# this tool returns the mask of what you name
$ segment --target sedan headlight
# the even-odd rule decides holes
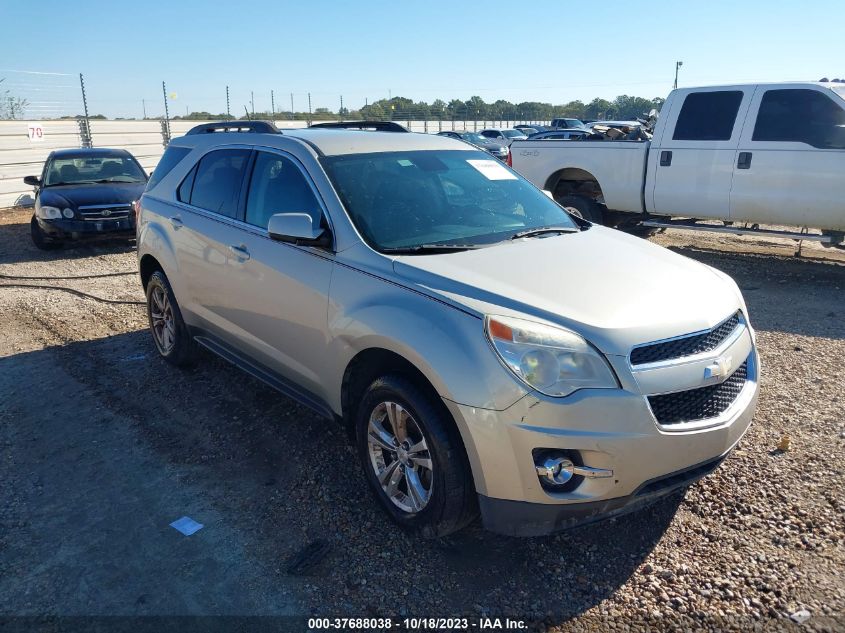
[[[46,219],[60,219],[62,216],[62,212],[59,208],[50,206],[46,206],[42,205],[37,210],[37,214],[39,218]]]
[[[494,349],[505,365],[520,379],[532,388],[548,396],[563,397],[581,388],[615,388],[619,386],[614,374],[604,357],[580,336],[566,329],[510,317],[488,316],[485,320],[486,334]]]

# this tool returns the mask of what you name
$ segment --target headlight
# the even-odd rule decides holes
[[[43,205],[38,208],[37,213],[38,217],[45,219],[60,219],[62,216],[62,211],[58,208],[50,206],[43,206]]]
[[[64,216],[64,217],[69,219],[74,217],[74,213],[72,209],[68,208],[64,208],[62,212]]]
[[[488,316],[485,320],[485,332],[494,349],[503,362],[515,375],[532,388],[546,395],[561,398],[581,388],[617,388],[618,384],[615,375],[606,361],[585,339],[571,331],[561,328],[510,317]]]

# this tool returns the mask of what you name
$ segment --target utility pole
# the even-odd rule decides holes
[[[675,89],[679,88],[678,87],[678,80],[679,68],[683,65],[683,61],[676,61],[675,73],[674,88]]]
[[[253,120],[255,116],[254,97],[254,93],[255,92],[251,91],[251,106],[252,114]]]
[[[290,93],[291,113],[291,120],[293,120],[295,115],[294,114],[294,96],[292,92]]]
[[[229,86],[227,84],[226,89],[226,105],[227,119],[231,120],[230,105],[230,103]]]
[[[339,116],[339,120],[343,121],[343,97],[344,96],[340,95],[340,105]]]
[[[271,106],[272,120],[275,121],[275,109],[274,96],[274,92],[275,91],[271,90]]]
[[[143,114],[143,118],[145,121],[147,117],[146,112],[145,103],[145,99],[142,99],[142,106]]]
[[[311,98],[310,91],[307,95],[308,97],[308,124],[310,127],[312,120],[312,111]]]

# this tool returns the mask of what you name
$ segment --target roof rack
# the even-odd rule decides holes
[[[390,121],[372,121],[364,120],[362,121],[334,121],[315,123],[309,126],[311,128],[320,128],[339,129],[358,130],[387,132],[398,132],[407,133],[410,131],[400,124]]]
[[[223,121],[201,124],[194,127],[189,130],[185,135],[192,135],[208,133],[226,132],[257,133],[271,133],[276,134],[280,133],[279,129],[270,121]]]

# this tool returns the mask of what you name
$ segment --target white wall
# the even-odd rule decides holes
[[[25,175],[40,175],[45,161],[50,152],[55,149],[81,147],[82,143],[78,121],[0,121],[0,208],[21,205],[33,204],[32,189],[22,182]],[[133,154],[148,173],[155,167],[164,150],[161,122],[156,120],[142,121],[113,121],[91,120],[90,125],[93,147],[112,147],[125,149]],[[502,121],[468,121],[465,129],[464,120],[424,121],[401,121],[397,121],[414,132],[436,133],[442,130],[480,130],[486,127],[507,127],[514,122]],[[170,121],[171,138],[183,135],[201,121]],[[308,126],[306,121],[278,120],[275,124],[281,128],[299,128]],[[40,141],[30,141],[29,128],[37,125],[42,127],[43,135]]]

